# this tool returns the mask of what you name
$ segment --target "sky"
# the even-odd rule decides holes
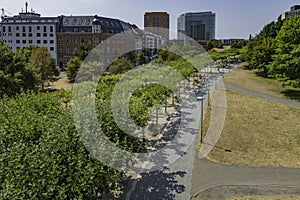
[[[279,15],[284,12],[290,10],[290,7],[299,3],[299,0],[252,0],[248,1],[244,0],[53,0],[49,1],[41,0],[28,0],[29,8],[45,16],[72,15],[94,15],[117,18],[130,23],[135,24],[143,30],[143,21],[144,13],[156,11],[168,12],[170,15],[170,29],[176,31],[177,29],[177,17],[186,12],[194,12],[211,11],[216,13],[216,39],[235,38],[249,38],[250,34],[255,35],[268,23],[272,21],[276,21]],[[0,8],[3,8],[13,15],[18,14],[25,5],[25,1],[19,0],[0,0]]]

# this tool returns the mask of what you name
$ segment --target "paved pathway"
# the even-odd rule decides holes
[[[202,159],[197,158],[195,161],[195,165],[193,173],[193,177],[191,194],[197,195],[211,199],[225,199],[233,195],[241,193],[245,195],[270,194],[300,194],[300,169],[276,167],[256,167],[225,165],[215,163],[204,158]],[[271,189],[273,188],[281,189],[280,192]],[[264,193],[268,187],[269,188],[268,193]],[[209,197],[208,189],[211,193],[211,197]]]
[[[282,104],[292,107],[300,109],[300,102],[294,101],[295,100],[290,100],[278,97],[277,97],[259,92],[255,91],[245,88],[239,86],[231,83],[225,82],[225,87],[226,89],[241,93],[246,94],[252,96],[253,96],[271,101]]]
[[[208,199],[223,199],[233,196],[237,194],[241,195],[246,194],[250,195],[255,194],[259,195],[264,194],[300,194],[300,169],[279,168],[269,167],[256,167],[228,166],[214,163],[204,158],[200,158],[196,146],[198,141],[195,139],[191,146],[187,151],[185,155],[181,157],[175,162],[167,168],[149,173],[141,174],[140,179],[132,180],[121,199],[127,200],[160,199],[165,200],[178,199],[187,200],[197,194]],[[276,97],[262,94],[232,85],[226,84],[227,88],[236,91],[285,104],[294,107],[299,108],[297,104],[292,103],[287,100],[282,101]],[[215,73],[210,79],[210,87],[213,88],[219,77]],[[193,114],[199,113],[199,109],[194,109]]]

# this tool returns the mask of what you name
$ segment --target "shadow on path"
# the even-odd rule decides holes
[[[185,186],[178,183],[177,178],[180,177],[184,177],[186,174],[186,172],[168,172],[169,170],[168,169],[161,171],[157,171],[141,175],[142,177],[136,180],[132,180],[132,182],[126,190],[125,189],[124,196],[120,200],[149,200],[153,199],[158,200],[173,200],[179,194],[185,192]]]

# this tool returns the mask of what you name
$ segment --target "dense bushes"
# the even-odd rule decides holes
[[[82,143],[75,129],[70,110],[64,109],[60,100],[59,94],[21,94],[12,99],[5,98],[0,100],[0,137],[1,141],[0,156],[0,199],[81,199],[100,198],[103,192],[111,190],[117,187],[121,174],[103,165],[89,155]]]

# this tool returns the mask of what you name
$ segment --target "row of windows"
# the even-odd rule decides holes
[[[33,37],[33,34],[31,33],[27,33],[29,34],[24,33],[20,34],[21,33],[16,33],[16,37],[22,37],[20,36],[24,37],[28,37],[26,36],[31,37]],[[47,37],[48,37],[48,34],[46,33],[40,34],[42,33],[36,33],[36,37],[42,37],[40,36]],[[51,33],[50,32],[49,37],[54,37],[54,35],[55,34]],[[10,34],[9,36],[11,36]]]
[[[40,41],[42,40],[37,40],[36,42],[37,44],[41,44],[43,41],[43,44],[48,44],[48,41],[50,44],[54,44],[54,40],[49,40],[51,41],[46,40]],[[27,40],[29,41],[25,40],[22,40],[22,44],[28,44],[26,43],[31,44],[33,44],[33,40]],[[16,40],[16,44],[20,44],[21,42],[21,40]]]
[[[49,49],[50,51],[54,51],[56,49],[54,47],[50,47]],[[19,49],[23,47],[21,47],[16,47],[16,49]]]
[[[71,23],[73,24],[71,25],[77,25],[75,24],[80,25],[86,24],[84,25],[89,25],[91,21],[92,20],[88,19],[84,22],[84,19],[78,19],[80,20],[74,19],[73,19]],[[69,23],[69,19],[65,19],[64,21],[64,25],[68,25]]]
[[[15,29],[16,31],[20,31],[21,28],[22,30],[22,32],[26,32],[26,28],[30,34],[31,31],[32,33],[33,27],[31,26],[27,26],[27,29],[26,26],[21,26],[23,27],[16,26]],[[48,30],[48,26],[36,26],[36,29],[39,30],[43,29],[44,32],[47,32]],[[50,26],[49,29],[50,32],[54,32],[54,26]],[[10,26],[7,27],[9,33],[12,32],[12,27]],[[4,32],[5,34],[6,30],[6,26],[3,26],[2,28],[2,32]]]

